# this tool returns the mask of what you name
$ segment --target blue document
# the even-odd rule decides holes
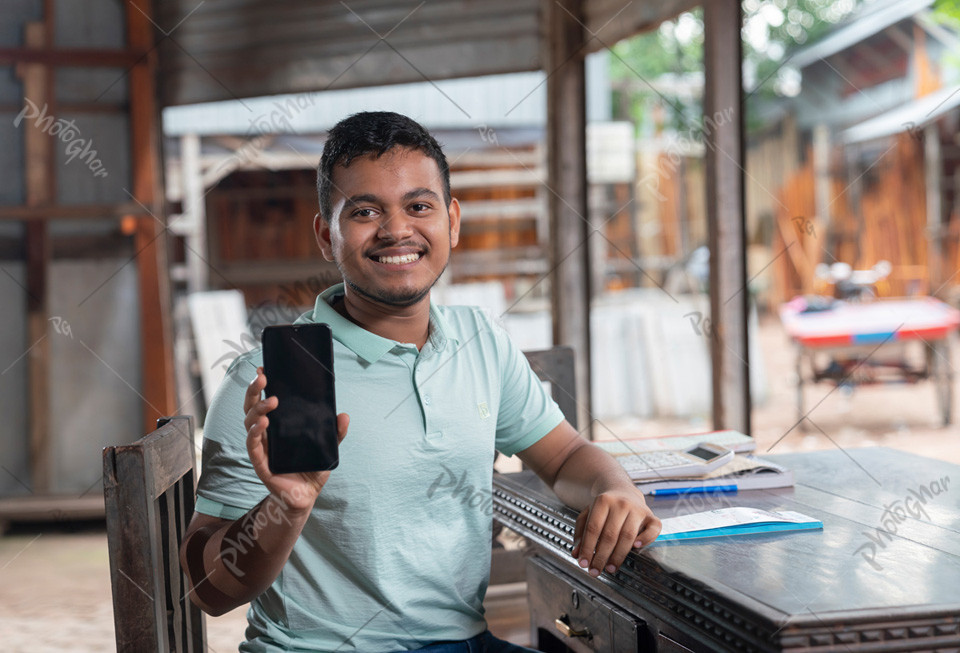
[[[823,522],[794,511],[770,511],[746,507],[734,507],[713,510],[670,518],[662,520],[663,528],[655,543],[682,540],[788,531],[815,530],[822,530]]]

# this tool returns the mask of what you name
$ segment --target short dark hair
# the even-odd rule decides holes
[[[423,126],[408,117],[392,112],[360,112],[339,121],[329,132],[318,167],[317,188],[320,212],[324,220],[330,221],[331,207],[332,170],[338,165],[346,167],[357,157],[372,153],[378,158],[395,146],[404,146],[421,152],[435,161],[441,174],[445,204],[449,206],[451,199],[449,168],[446,158],[438,142]]]

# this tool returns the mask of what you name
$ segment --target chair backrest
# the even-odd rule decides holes
[[[540,380],[549,382],[551,387],[551,394],[569,423],[576,429],[578,428],[578,405],[576,397],[576,382],[574,362],[574,350],[568,346],[557,346],[550,349],[524,352],[532,368]]]
[[[133,444],[108,447],[103,450],[105,507],[117,648],[118,652],[169,651],[203,652],[205,645],[205,626],[203,613],[187,596],[188,584],[179,562],[179,544],[193,514],[196,488],[195,455],[192,417],[174,417],[158,419],[158,428]]]

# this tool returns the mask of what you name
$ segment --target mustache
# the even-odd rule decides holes
[[[377,256],[381,254],[381,252],[391,249],[407,247],[417,250],[424,253],[428,252],[429,248],[424,244],[411,241],[407,241],[405,242],[395,243],[367,252],[367,256]]]

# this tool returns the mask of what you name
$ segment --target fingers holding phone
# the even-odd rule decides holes
[[[276,473],[272,471],[269,462],[268,428],[270,423],[269,413],[278,408],[279,400],[277,396],[260,397],[267,385],[267,379],[263,367],[257,369],[257,376],[248,386],[244,401],[244,424],[247,431],[247,446],[250,459],[258,476],[272,493],[282,500],[283,504],[294,510],[309,510],[312,506],[330,475],[330,471],[287,473]],[[336,416],[336,441],[338,445],[345,438],[349,425],[349,415],[341,413]]]

